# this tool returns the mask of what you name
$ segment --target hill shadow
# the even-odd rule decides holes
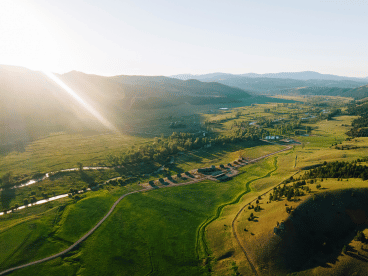
[[[290,273],[299,272],[315,268],[321,266],[326,268],[330,267],[338,262],[338,258],[342,253],[344,246],[348,247],[347,248],[346,254],[359,260],[367,262],[368,258],[359,254],[354,248],[348,246],[350,242],[354,239],[358,230],[362,230],[367,227],[368,217],[368,207],[366,203],[368,199],[368,189],[348,189],[331,192],[324,192],[315,196],[315,200],[311,199],[298,206],[288,218],[284,221],[285,229],[280,235],[274,234],[269,242],[274,251],[271,253],[270,249],[265,249],[260,261],[265,261],[266,256],[270,257],[270,254],[276,256],[276,263],[279,268]],[[354,197],[350,196],[354,190]]]

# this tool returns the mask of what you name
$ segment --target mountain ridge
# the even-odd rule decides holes
[[[184,79],[194,78],[200,80],[200,79],[219,78],[238,77],[261,78],[280,78],[284,79],[307,80],[311,80],[315,79],[326,80],[341,80],[364,81],[368,81],[368,76],[364,78],[357,77],[353,77],[341,76],[330,74],[323,74],[318,72],[312,71],[302,71],[298,72],[290,72],[268,73],[262,74],[254,73],[234,74],[218,72],[206,74],[200,74],[196,75],[190,74],[181,74],[168,76],[173,78]]]

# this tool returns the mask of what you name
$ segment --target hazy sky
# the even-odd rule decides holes
[[[368,27],[368,1],[349,0],[304,1],[299,0],[217,1],[186,0],[182,1],[147,0],[143,1],[82,0],[0,0],[0,64],[17,65],[39,70],[48,70],[59,73],[74,70],[103,75],[133,74],[148,75],[169,75],[183,73],[201,74],[213,72],[246,73],[292,72],[309,70],[333,74],[360,77],[368,77]]]

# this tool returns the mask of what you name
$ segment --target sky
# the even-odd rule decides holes
[[[142,0],[105,1],[89,0],[0,0],[0,64],[22,66],[34,70],[41,70],[62,73],[74,70],[106,76],[119,75],[152,75],[201,74],[219,72],[238,74],[249,73],[264,73],[314,71],[327,74],[355,77],[368,77],[368,71],[368,27],[368,0],[324,0],[319,1],[283,0],[202,1]]]

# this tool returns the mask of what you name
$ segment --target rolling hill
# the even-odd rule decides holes
[[[86,74],[81,72],[73,71],[61,75],[55,74],[58,78],[74,91],[81,99],[118,128],[122,127],[122,117],[134,111],[134,115],[154,109],[164,109],[168,107],[173,107],[185,104],[194,105],[202,105],[241,102],[241,99],[252,97],[242,89],[231,87],[217,83],[206,83],[195,80],[184,81],[166,77],[130,76],[119,76],[109,77]],[[0,121],[1,125],[0,136],[1,143],[33,140],[51,132],[66,131],[106,130],[96,118],[85,108],[85,104],[81,104],[44,73],[30,70],[25,68],[1,65],[0,70]]]
[[[185,74],[174,75],[170,77],[184,80],[189,79],[196,79],[205,81],[211,79],[213,80],[218,79],[223,79],[235,77],[258,78],[271,78],[301,80],[323,80],[344,81],[348,80],[358,82],[368,82],[368,77],[364,78],[348,77],[329,74],[322,74],[317,72],[311,71],[303,71],[301,72],[287,72],[273,73],[259,74],[255,73],[237,74],[233,74],[223,73],[219,72],[199,75]]]
[[[277,94],[318,95],[343,96],[348,97],[352,97],[356,99],[367,98],[364,87],[368,82],[368,78],[353,78],[322,74],[315,72],[297,72],[293,73],[256,74],[252,73],[247,74],[237,75],[221,73],[216,73],[200,75],[193,75],[187,74],[171,76],[180,79],[196,79],[205,82],[217,82],[228,86],[235,87],[252,92],[254,94],[273,95]]]

